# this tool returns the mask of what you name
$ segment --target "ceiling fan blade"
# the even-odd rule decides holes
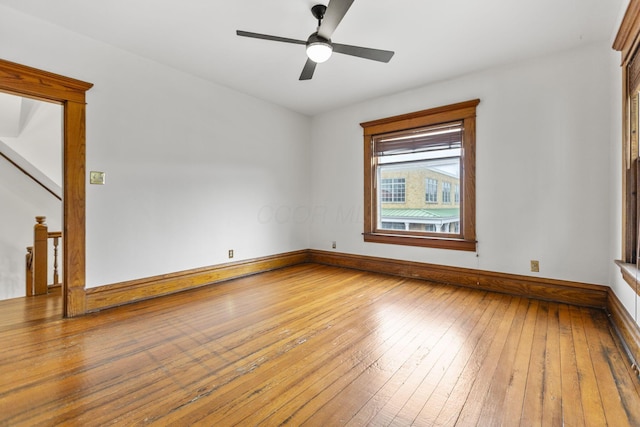
[[[318,31],[318,35],[328,40],[330,39],[333,33],[351,6],[354,0],[330,0]]]
[[[307,59],[307,60],[300,76],[299,80],[310,80],[312,77],[314,73],[316,66],[316,62],[312,61],[311,59]]]
[[[382,50],[343,44],[332,43],[333,48],[333,52],[359,57],[366,59],[388,63],[395,53],[392,51]]]
[[[281,42],[306,45],[306,41],[299,40],[288,38],[281,37],[262,34],[250,32],[239,30],[237,30],[236,33],[239,36],[254,38]]]

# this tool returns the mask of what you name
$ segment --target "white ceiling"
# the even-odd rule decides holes
[[[236,0],[232,1],[198,0],[0,0],[0,3],[126,50],[304,114],[312,115],[371,98],[386,95],[498,65],[600,41],[611,42],[625,0],[356,0],[331,39],[336,42],[395,51],[395,57],[387,64],[336,54],[326,63],[319,64],[312,81],[298,81],[299,76],[306,59],[304,46],[239,37],[235,33],[236,29],[304,40],[315,30],[317,24],[310,11],[311,5],[328,0]]]

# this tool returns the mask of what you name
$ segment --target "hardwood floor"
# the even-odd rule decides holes
[[[318,425],[469,426],[640,425],[640,382],[634,377],[602,311],[414,280],[312,264],[305,264],[108,310],[78,318],[60,319],[59,298],[43,296],[0,302],[0,425],[217,425]]]

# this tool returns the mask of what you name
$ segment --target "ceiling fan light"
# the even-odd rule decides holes
[[[332,51],[332,47],[329,43],[320,41],[316,41],[307,44],[306,51],[308,58],[317,63],[322,63],[326,61],[331,57]]]

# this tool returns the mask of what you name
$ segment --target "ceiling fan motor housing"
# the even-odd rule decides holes
[[[323,37],[319,36],[317,32],[312,33],[307,40],[307,46],[313,43],[318,43],[331,44],[331,40]]]

